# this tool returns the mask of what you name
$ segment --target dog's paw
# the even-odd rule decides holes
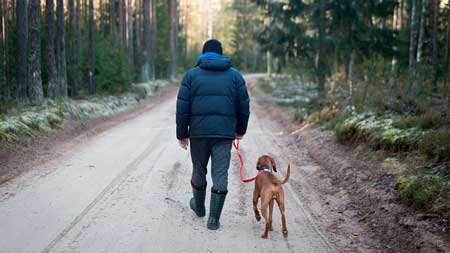
[[[259,215],[258,215],[254,217],[257,219],[255,220],[260,221],[261,220],[261,216]]]
[[[260,238],[264,239],[268,239],[268,235],[266,234],[264,234],[260,236],[262,237]]]
[[[282,232],[284,237],[287,238],[288,236],[288,231],[287,230],[283,230],[283,232]]]

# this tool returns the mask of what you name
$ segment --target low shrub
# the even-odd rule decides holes
[[[399,194],[401,199],[407,203],[412,205],[418,209],[428,211],[440,213],[449,218],[450,212],[450,168],[448,164],[447,165],[443,164],[432,168],[417,170],[408,170],[401,173],[397,178],[395,184],[395,189]]]
[[[419,148],[421,152],[425,154],[429,158],[438,161],[450,161],[450,130],[443,130],[431,131],[427,132],[422,138],[419,144]]]
[[[408,116],[410,117],[401,118],[394,122],[393,126],[400,129],[417,128],[421,128],[419,129],[426,130],[431,129],[435,127],[439,127],[442,122],[442,118],[440,113],[438,112],[430,112],[417,116]]]

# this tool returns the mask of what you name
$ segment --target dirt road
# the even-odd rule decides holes
[[[281,127],[253,102],[248,134],[240,144],[245,160],[245,176],[254,176],[256,158],[262,154],[270,154],[277,158],[280,178],[284,175],[289,158],[293,169],[290,181],[285,187],[286,197],[286,211],[289,236],[286,240],[282,236],[278,208],[274,212],[274,230],[267,241],[259,238],[263,231],[263,223],[255,220],[251,211],[251,203],[253,184],[244,184],[239,181],[238,163],[234,150],[232,165],[230,169],[229,190],[221,221],[222,227],[217,231],[206,230],[206,218],[197,218],[188,207],[188,201],[191,195],[190,182],[191,163],[189,153],[179,148],[175,138],[175,95],[138,117],[127,121],[85,141],[72,150],[67,150],[62,157],[43,164],[29,172],[0,186],[0,252],[330,252],[341,251],[335,247],[336,235],[330,235],[319,220],[317,212],[322,207],[316,199],[320,198],[309,185],[306,175],[317,167],[308,157],[304,150],[293,149]]]

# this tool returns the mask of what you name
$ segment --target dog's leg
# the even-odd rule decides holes
[[[261,217],[257,207],[257,205],[259,197],[259,192],[256,191],[256,188],[253,193],[253,209],[256,220],[259,221],[261,220]]]
[[[269,204],[269,231],[273,231],[273,227],[272,224],[273,218],[272,220],[273,214],[274,200],[275,199],[271,198]]]
[[[262,214],[266,222],[265,227],[265,229],[263,235],[261,236],[263,239],[267,239],[268,238],[269,226],[270,223],[269,219],[268,210],[270,199],[268,200],[264,198],[262,198],[261,201],[261,208]]]
[[[285,212],[284,197],[284,193],[282,192],[280,192],[279,197],[276,199],[280,210],[282,221],[282,232],[284,237],[286,237],[288,236],[288,232],[286,223]]]

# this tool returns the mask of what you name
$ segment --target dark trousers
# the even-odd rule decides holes
[[[232,139],[210,138],[192,138],[190,141],[190,148],[193,167],[192,177],[191,181],[194,186],[198,188],[206,188],[207,183],[206,178],[208,161],[211,156],[211,172],[213,184],[212,189],[217,192],[227,192],[228,176],[228,171],[230,163],[232,142]]]

